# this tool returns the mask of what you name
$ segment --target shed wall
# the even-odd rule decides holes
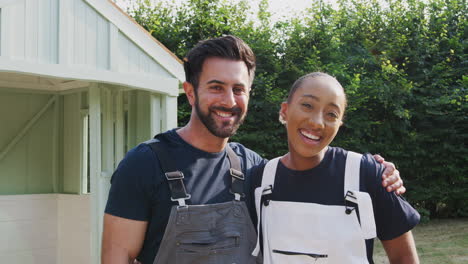
[[[17,137],[20,133],[30,121],[47,103],[53,95],[17,93],[0,90],[0,122],[2,127],[0,130],[0,153],[4,152],[11,142],[17,139],[17,143],[12,147],[0,162],[0,194],[13,194],[50,193],[54,192],[54,163],[53,158],[54,136],[54,106],[48,108],[22,137]]]
[[[5,56],[16,59],[42,63],[57,63],[58,52],[58,0],[25,0],[21,1],[17,1],[2,8],[1,12],[2,16],[1,26],[2,38],[1,56]]]
[[[0,258],[2,263],[15,264],[49,263],[52,264],[56,263],[57,237],[57,197],[53,194],[41,194],[43,195],[0,196]]]
[[[21,61],[51,64],[62,64],[68,67],[117,71],[123,73],[137,73],[154,76],[173,78],[173,76],[104,17],[82,0],[20,0],[2,7],[0,13],[0,56]]]
[[[82,165],[81,156],[81,148],[82,126],[80,108],[80,100],[81,94],[79,93],[63,95],[63,177],[62,192],[79,194],[80,192]]]
[[[76,264],[91,263],[90,250],[90,224],[89,195],[42,194],[22,195],[0,196],[0,247],[0,255],[1,263],[16,264],[53,264],[57,263]]]

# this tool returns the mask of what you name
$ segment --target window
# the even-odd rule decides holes
[[[89,151],[89,114],[87,109],[85,110],[81,110],[82,130],[82,142],[81,147],[82,145],[81,158],[81,193],[85,194],[90,193],[90,177],[89,156],[90,158]]]

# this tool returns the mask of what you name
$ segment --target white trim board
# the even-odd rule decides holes
[[[105,70],[99,70],[80,67],[64,67],[63,65],[53,64],[38,64],[12,60],[0,57],[0,72],[22,73],[23,74],[61,78],[73,80],[85,81],[125,86],[174,96],[178,96],[178,88],[179,80],[174,78],[159,77],[154,75],[133,73],[132,74],[124,73],[118,73]],[[67,86],[53,88],[49,91],[60,91],[67,90]]]

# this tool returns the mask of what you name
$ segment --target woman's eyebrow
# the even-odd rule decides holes
[[[314,99],[317,101],[321,101],[320,100],[318,97],[311,94],[306,94],[302,95],[302,97],[306,97]]]
[[[311,94],[305,94],[301,96],[304,97],[311,98],[313,99],[319,102],[320,102],[320,98]],[[330,103],[329,105],[333,106],[341,110],[341,108],[339,107],[340,106],[334,103]]]

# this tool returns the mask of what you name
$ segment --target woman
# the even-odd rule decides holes
[[[382,166],[369,154],[363,155],[329,146],[342,124],[346,103],[345,91],[336,79],[325,73],[311,73],[300,78],[293,84],[286,102],[281,104],[280,119],[287,129],[289,152],[283,156],[269,161],[265,167],[258,170],[253,181],[257,215],[261,215],[259,222],[259,237],[263,246],[264,263],[372,263],[373,238],[377,236],[381,239],[391,263],[419,263],[411,230],[419,221],[419,215],[405,200],[393,193],[388,193],[381,185]],[[260,245],[258,242],[254,255],[259,253]]]

